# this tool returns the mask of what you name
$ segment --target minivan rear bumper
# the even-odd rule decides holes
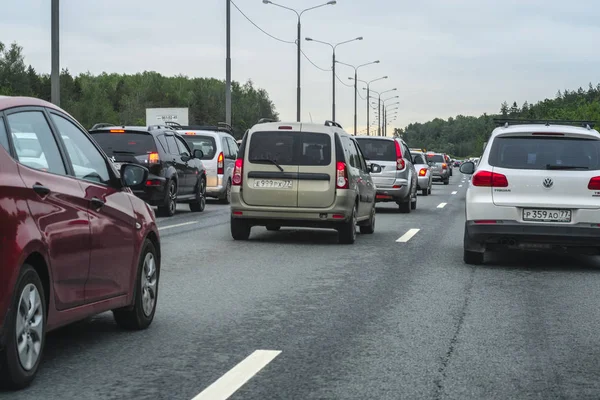
[[[232,192],[231,210],[233,218],[252,220],[251,223],[258,225],[274,224],[282,226],[306,226],[310,227],[323,226],[333,223],[339,223],[349,219],[357,196],[356,192],[352,190],[336,190],[336,195],[335,200],[332,206],[325,208],[276,207],[272,206],[257,206],[249,205],[243,201],[239,191],[234,188]]]

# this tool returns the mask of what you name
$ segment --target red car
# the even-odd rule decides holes
[[[132,189],[145,184],[149,171],[141,165],[124,164],[119,172],[85,129],[66,112],[47,102],[33,98],[0,96],[0,261],[0,385],[16,389],[25,387],[32,382],[40,364],[47,332],[81,319],[111,310],[117,323],[126,329],[144,329],[150,325],[155,313],[160,266],[160,242],[153,211],[145,202],[133,195]]]

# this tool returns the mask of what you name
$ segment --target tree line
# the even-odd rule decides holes
[[[412,147],[424,148],[428,150],[445,152],[458,157],[477,156],[481,154],[484,144],[495,127],[494,118],[506,118],[540,120],[580,120],[596,122],[600,122],[600,84],[594,86],[590,83],[587,90],[581,87],[577,90],[568,90],[558,91],[554,99],[545,99],[534,104],[526,101],[520,107],[514,100],[511,105],[506,101],[502,103],[498,114],[484,114],[478,117],[460,115],[446,120],[437,118],[424,123],[411,123],[404,129],[396,129],[394,134],[402,136]]]
[[[68,69],[63,69],[60,75],[61,107],[71,114],[87,128],[101,122],[119,125],[146,125],[146,108],[178,107],[189,109],[189,124],[214,125],[225,120],[225,82],[214,78],[191,78],[184,76],[167,77],[155,72],[146,71],[132,75],[113,73],[104,73],[95,76],[88,72],[73,76]],[[15,43],[7,46],[0,41],[0,94],[15,96],[31,96],[50,101],[51,87],[49,74],[40,74],[30,65],[26,65],[22,47]],[[261,118],[279,119],[273,103],[264,89],[254,87],[254,83],[250,80],[243,84],[232,82],[232,124],[236,137],[241,137],[243,133]]]

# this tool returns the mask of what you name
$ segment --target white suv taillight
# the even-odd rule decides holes
[[[600,176],[595,176],[597,177],[592,177],[589,182],[588,187],[589,190],[600,190]]]
[[[223,152],[221,152],[218,157],[217,162],[217,174],[222,175],[224,174],[224,156]]]
[[[401,150],[400,145],[398,141],[394,140],[396,152],[397,162],[396,160],[397,166],[397,170],[401,170],[405,169],[406,165],[406,164],[403,158]]]
[[[236,186],[240,186],[242,184],[243,178],[243,159],[239,158],[237,159],[236,159],[233,173],[232,178],[232,184]]]
[[[508,181],[506,176],[502,174],[497,173],[483,170],[479,170],[472,177],[471,182],[473,186],[486,187],[508,187]]]
[[[349,187],[349,183],[347,178],[347,174],[346,165],[344,162],[337,162],[336,167],[336,188],[339,189],[348,189]]]

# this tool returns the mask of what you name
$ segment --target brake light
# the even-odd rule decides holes
[[[279,126],[279,128],[277,129],[284,130],[291,130],[293,129],[292,126]]]
[[[161,186],[162,182],[159,180],[147,180],[146,182],[146,186]]]
[[[344,162],[337,162],[336,167],[337,174],[336,175],[336,188],[339,189],[348,189],[349,187],[349,183],[347,178],[347,174],[346,165]]]
[[[220,175],[224,174],[224,157],[223,152],[221,152],[218,157],[217,168],[217,173]]]
[[[404,169],[406,165],[404,159],[403,160],[400,144],[397,142],[399,141],[394,140],[395,144],[396,153],[397,161],[397,170],[402,170]]]
[[[564,136],[564,133],[550,132],[535,132],[531,134],[535,136]]]
[[[442,169],[447,169],[447,164],[446,163],[442,163]]]
[[[473,186],[486,187],[508,187],[508,181],[505,175],[488,171],[482,170],[476,172],[473,176],[471,180]]]
[[[425,176],[427,172],[427,169],[423,168],[421,168],[419,172],[419,176]]]
[[[474,223],[477,224],[495,224],[498,222],[495,220],[475,220]]]
[[[151,164],[158,164],[160,161],[159,154],[156,152],[150,152],[148,156],[148,163]]]
[[[121,129],[112,129],[108,132],[113,133],[125,133],[125,130]]]
[[[185,132],[185,135],[196,135],[196,132]]]
[[[588,185],[588,189],[593,190],[600,190],[600,176],[596,176],[591,178]]]
[[[240,186],[242,184],[243,178],[243,159],[239,158],[237,159],[236,159],[233,173],[232,178],[232,184],[236,186]]]

